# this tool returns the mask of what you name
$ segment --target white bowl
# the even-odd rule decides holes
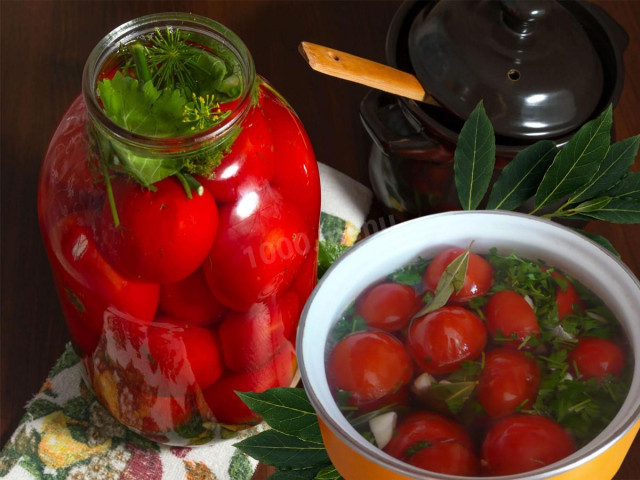
[[[510,212],[476,211],[457,211],[423,217],[402,223],[376,233],[353,247],[332,266],[319,283],[306,304],[299,326],[297,352],[303,382],[312,404],[317,411],[326,448],[335,466],[347,480],[398,479],[412,478],[420,480],[462,478],[425,471],[407,464],[388,455],[371,444],[349,424],[334,401],[327,380],[325,368],[325,345],[332,327],[352,301],[369,285],[418,257],[431,258],[446,247],[455,246],[465,248],[473,241],[472,252],[483,254],[495,247],[502,254],[514,253],[529,260],[541,260],[568,273],[600,297],[622,324],[632,348],[634,373],[629,393],[619,412],[607,428],[581,449],[560,461],[535,471],[499,478],[522,479],[572,479],[585,478],[610,479],[619,468],[640,424],[640,282],[621,261],[601,246],[568,228],[538,217]]]

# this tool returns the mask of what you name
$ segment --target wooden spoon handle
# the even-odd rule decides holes
[[[437,102],[422,86],[417,78],[413,75],[376,62],[359,57],[327,47],[307,42],[301,42],[299,48],[300,52],[312,69],[325,74],[364,85],[393,94],[434,105],[439,106]]]

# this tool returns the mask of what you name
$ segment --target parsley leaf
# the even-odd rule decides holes
[[[157,90],[149,80],[140,86],[138,79],[116,72],[112,80],[105,79],[98,83],[98,91],[104,110],[108,117],[120,126],[133,133],[146,136],[162,138],[179,136],[189,129],[182,122],[183,111],[186,104],[185,96],[178,90],[172,90],[166,89],[162,91]]]

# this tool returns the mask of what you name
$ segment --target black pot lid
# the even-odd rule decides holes
[[[595,48],[581,25],[574,16],[559,3],[553,0],[441,0],[431,8],[422,10],[412,23],[408,44],[412,65],[420,81],[442,106],[465,120],[481,99],[497,134],[509,137],[534,139],[538,137],[553,138],[574,130],[590,118],[597,106],[603,90],[603,68]]]

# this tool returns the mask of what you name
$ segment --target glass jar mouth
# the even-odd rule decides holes
[[[82,94],[91,119],[105,129],[114,137],[129,145],[144,148],[155,148],[167,146],[177,147],[182,143],[194,145],[211,142],[224,136],[240,123],[246,115],[251,98],[252,87],[256,78],[254,62],[246,46],[235,33],[223,25],[206,17],[194,14],[181,12],[165,12],[138,17],[118,27],[101,39],[91,52],[84,66],[82,81]],[[200,35],[219,43],[230,51],[239,61],[242,72],[242,91],[233,108],[223,121],[207,129],[188,135],[177,137],[153,137],[132,132],[121,126],[108,117],[99,102],[96,88],[99,75],[107,61],[116,55],[121,45],[125,45],[136,39],[152,33],[157,29],[163,29],[169,27]]]

